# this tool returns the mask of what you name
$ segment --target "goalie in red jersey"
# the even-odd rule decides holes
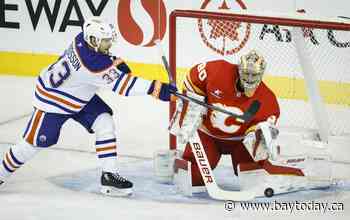
[[[190,97],[230,112],[236,115],[243,115],[253,102],[259,101],[260,107],[254,116],[247,122],[216,110],[209,109],[192,102],[177,101],[177,113],[173,118],[170,132],[177,136],[177,149],[181,149],[185,146],[183,154],[177,151],[177,158],[174,165],[170,159],[170,169],[175,166],[175,182],[185,194],[190,194],[192,186],[203,186],[206,181],[212,181],[210,175],[208,179],[201,175],[200,169],[208,169],[196,163],[196,158],[192,151],[195,147],[191,146],[191,137],[193,142],[193,136],[199,137],[196,143],[200,142],[208,159],[211,169],[215,169],[222,155],[227,154],[231,156],[234,174],[239,176],[246,171],[263,169],[270,175],[304,176],[304,171],[284,163],[274,163],[273,159],[278,153],[279,147],[271,142],[279,135],[276,123],[280,115],[280,109],[276,96],[266,85],[262,80],[266,66],[266,60],[257,52],[253,50],[241,57],[239,64],[232,64],[224,60],[216,60],[198,64],[194,66],[184,80],[184,94]],[[164,181],[171,180],[172,176],[171,170],[166,176],[163,169],[157,169],[158,165],[165,161],[164,158],[171,158],[176,153],[170,152],[159,152],[155,156],[157,177]],[[203,154],[196,152],[197,156]],[[204,171],[207,175],[209,172]]]
[[[185,89],[187,94],[191,93],[197,96],[205,97],[207,103],[237,114],[243,114],[255,99],[261,103],[261,107],[250,122],[246,123],[218,111],[208,110],[204,116],[201,124],[198,129],[198,133],[207,155],[210,165],[214,169],[219,161],[222,154],[230,154],[232,159],[232,163],[235,174],[237,174],[237,165],[241,163],[251,162],[263,160],[267,159],[267,153],[261,145],[257,149],[254,155],[254,144],[247,144],[255,142],[256,132],[256,128],[259,123],[268,121],[272,128],[275,129],[275,124],[280,114],[279,106],[275,95],[265,84],[262,80],[266,65],[265,59],[255,51],[252,51],[245,56],[241,57],[239,65],[232,64],[224,60],[219,60],[198,64],[191,69],[184,82]],[[193,186],[204,185],[193,154],[190,146],[187,145],[182,158],[191,162],[192,182]],[[246,138],[247,146],[243,145]]]

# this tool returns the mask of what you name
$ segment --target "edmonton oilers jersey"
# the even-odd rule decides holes
[[[83,38],[83,32],[77,35],[72,43],[58,59],[57,61],[42,71],[37,79],[33,104],[36,108],[46,112],[65,114],[73,114],[79,112],[89,101],[95,94],[99,88],[106,88],[123,96],[136,95],[143,95],[147,94],[151,85],[152,81],[145,80],[132,75],[130,70],[126,64],[120,59],[105,54],[99,53],[89,47]]]

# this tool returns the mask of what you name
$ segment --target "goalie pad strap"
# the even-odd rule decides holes
[[[279,166],[271,164],[268,160],[263,160],[265,161],[260,161],[256,163],[243,163],[239,165],[241,173],[243,171],[247,171],[259,169],[263,169],[270,174],[277,175],[289,175],[300,176],[304,176],[304,174],[301,169],[291,167],[283,166]]]
[[[175,173],[179,173],[178,172],[179,169],[188,170],[188,161],[181,159],[175,159]]]
[[[256,141],[255,141],[252,154],[253,154],[253,158],[257,157],[256,156],[257,150],[260,144],[261,138],[261,134],[262,134],[261,130],[257,130],[255,133],[256,139]]]

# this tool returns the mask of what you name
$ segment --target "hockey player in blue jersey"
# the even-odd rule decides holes
[[[116,169],[116,157],[117,159],[115,128],[112,116],[112,110],[96,93],[99,88],[108,88],[114,92],[124,96],[139,95],[150,95],[164,101],[170,101],[170,90],[177,90],[172,86],[155,80],[150,81],[134,76],[125,62],[121,59],[111,55],[109,51],[115,38],[115,32],[113,26],[94,16],[83,24],[83,32],[79,33],[68,48],[56,62],[43,70],[37,79],[33,103],[34,110],[23,135],[23,139],[9,149],[4,155],[0,169],[0,184],[4,182],[10,175],[44,148],[50,147],[58,142],[59,137],[62,126],[68,119],[73,119],[82,125],[90,133],[94,133],[96,137],[95,147],[102,171],[101,178],[101,192],[108,195],[117,196],[130,195],[132,191],[133,184],[125,178],[119,175]]]

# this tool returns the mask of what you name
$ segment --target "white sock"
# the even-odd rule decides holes
[[[40,148],[35,147],[31,145],[24,140],[21,140],[20,142],[13,146],[4,154],[2,162],[0,166],[0,178],[6,178],[10,176],[19,168],[26,162],[35,156],[40,150]]]

